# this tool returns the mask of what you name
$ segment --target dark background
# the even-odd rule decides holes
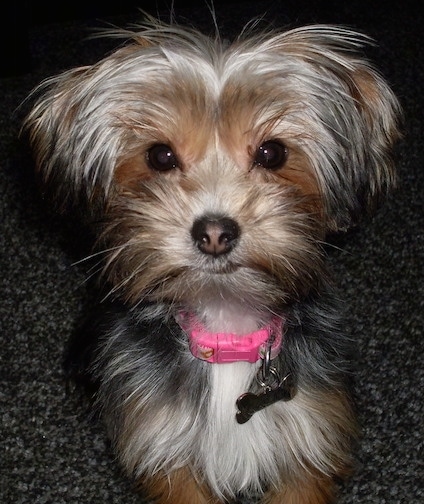
[[[102,427],[88,419],[87,412],[77,396],[67,396],[61,364],[63,349],[89,298],[86,264],[75,264],[85,252],[85,237],[71,218],[64,220],[53,214],[39,197],[32,174],[32,167],[25,143],[18,140],[18,131],[28,105],[22,102],[34,86],[44,78],[73,66],[92,63],[113,47],[114,42],[87,38],[93,29],[113,23],[122,27],[141,18],[135,5],[169,20],[170,3],[122,0],[109,7],[99,2],[19,2],[2,5],[0,103],[0,503],[140,503],[110,452]],[[393,87],[404,108],[404,137],[396,152],[400,186],[371,222],[337,241],[338,249],[330,250],[330,261],[348,308],[348,330],[358,342],[357,402],[363,435],[357,454],[358,468],[352,479],[343,487],[340,502],[345,504],[424,503],[423,410],[424,231],[423,131],[424,33],[420,2],[355,2],[291,0],[261,1],[215,2],[217,18],[224,37],[234,37],[251,18],[264,15],[262,26],[291,27],[314,22],[339,23],[372,35],[378,44],[366,50]],[[213,23],[206,4],[175,0],[174,8],[177,19],[213,33]]]

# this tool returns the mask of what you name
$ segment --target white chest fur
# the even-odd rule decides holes
[[[125,447],[122,452],[124,464],[138,475],[155,473],[160,470],[170,471],[189,465],[199,479],[205,481],[218,496],[230,497],[241,491],[262,491],[262,485],[278,485],[282,476],[290,473],[293,467],[306,463],[324,472],[331,470],[333,450],[328,432],[332,430],[331,420],[320,415],[313,399],[300,389],[293,399],[286,402],[280,401],[254,414],[248,422],[239,425],[236,420],[236,401],[239,396],[248,391],[259,365],[242,362],[225,364],[211,364],[209,390],[205,392],[204,400],[194,408],[192,403],[177,400],[172,404],[164,404],[159,408],[148,408],[138,415],[149,400],[141,397],[139,405],[132,412],[137,415],[137,422],[128,421],[132,426],[137,425],[125,439]]]

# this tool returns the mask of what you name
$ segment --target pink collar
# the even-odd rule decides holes
[[[283,320],[278,317],[273,318],[270,324],[261,329],[248,334],[240,335],[232,333],[214,333],[208,332],[202,324],[195,317],[195,316],[185,312],[180,312],[177,318],[177,321],[181,327],[187,334],[189,338],[189,344],[192,354],[196,357],[211,363],[229,363],[239,361],[246,361],[252,363],[257,362],[259,359],[264,358],[268,347],[268,342],[271,341],[271,359],[275,358],[281,349],[282,341]]]

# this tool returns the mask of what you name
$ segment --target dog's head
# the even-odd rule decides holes
[[[322,273],[320,244],[327,232],[351,227],[392,186],[394,178],[389,150],[397,136],[398,103],[384,80],[356,52],[365,41],[363,36],[336,27],[314,26],[240,40],[228,46],[218,39],[210,39],[194,31],[156,24],[131,34],[131,42],[93,66],[74,69],[48,81],[41,88],[42,94],[26,121],[41,176],[63,209],[82,204],[97,220],[101,219],[99,242],[106,251],[105,271],[115,290],[134,303],[142,298],[192,304],[208,304],[219,298],[225,302],[237,299],[260,310],[274,308],[277,303],[302,296],[315,287]]]

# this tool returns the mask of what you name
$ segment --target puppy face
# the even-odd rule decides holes
[[[157,25],[132,35],[133,42],[95,65],[70,71],[51,80],[27,121],[41,174],[62,205],[83,204],[102,224],[99,231],[99,248],[107,251],[104,272],[113,289],[134,305],[142,299],[192,306],[196,309],[218,302],[246,306],[261,313],[272,311],[281,303],[300,298],[316,287],[324,273],[319,245],[329,230],[346,229],[393,184],[390,148],[397,135],[396,123],[397,103],[391,91],[374,70],[352,52],[361,44],[360,36],[341,29],[315,26],[238,42],[229,47],[191,31]]]

